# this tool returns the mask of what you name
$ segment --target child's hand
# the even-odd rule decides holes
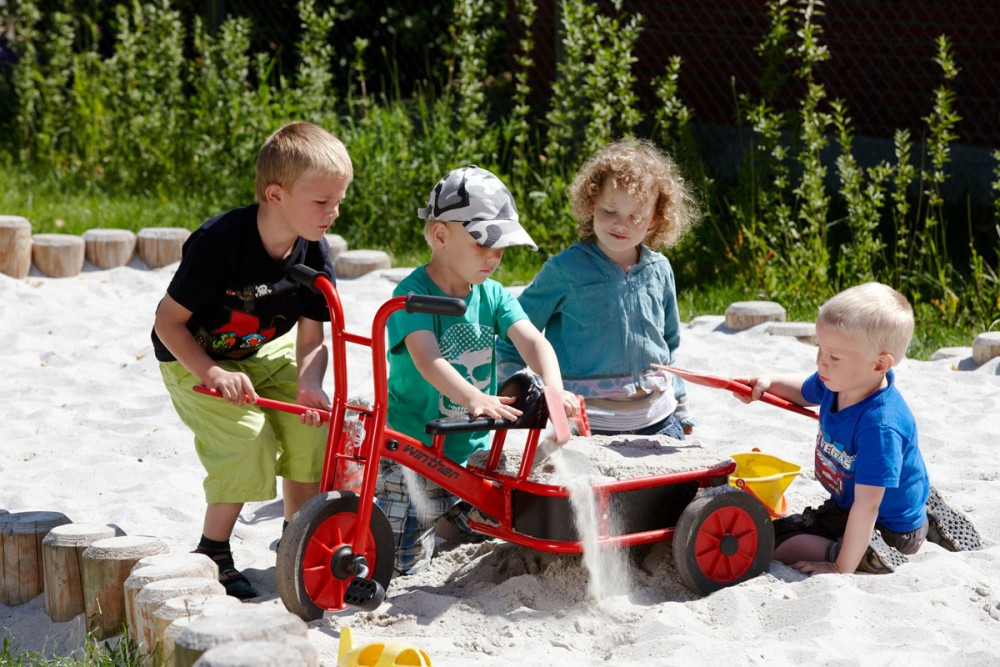
[[[208,371],[205,384],[210,388],[217,389],[226,402],[239,406],[247,402],[254,404],[258,398],[252,383],[245,373],[227,371],[217,366],[215,366]]]
[[[681,396],[678,400],[677,406],[673,414],[681,424],[685,435],[692,435],[695,426],[698,424],[691,411],[689,402],[685,396]]]
[[[732,380],[751,387],[752,391],[749,396],[734,392],[732,394],[744,403],[749,403],[755,400],[759,400],[762,394],[770,389],[772,381],[770,376],[751,376],[733,377]]]
[[[574,417],[579,411],[579,402],[576,395],[566,390],[561,390],[562,403],[567,417],[570,418]]]
[[[810,576],[820,574],[843,574],[835,564],[836,563],[826,562],[799,561],[791,565],[793,568],[801,572]]]
[[[327,411],[331,411],[331,405],[329,399],[323,390],[319,387],[306,387],[300,386],[297,397],[297,403],[302,406],[320,409]],[[313,426],[322,426],[323,422],[318,412],[309,411],[300,416],[300,422],[306,425]]]
[[[517,399],[512,396],[497,396],[485,394],[481,392],[465,407],[472,417],[484,416],[493,419],[505,419],[513,421],[523,413],[510,405]]]

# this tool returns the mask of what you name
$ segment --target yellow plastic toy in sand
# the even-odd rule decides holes
[[[739,453],[730,455],[738,466],[729,479],[730,484],[751,494],[764,504],[772,518],[780,518],[786,514],[787,505],[784,493],[793,480],[799,473],[801,467],[775,456],[763,453],[756,448],[750,452]]]
[[[351,628],[347,627],[341,628],[337,667],[431,667],[431,660],[424,651],[406,643],[397,641],[377,642],[370,643],[357,649],[353,648],[353,640]]]

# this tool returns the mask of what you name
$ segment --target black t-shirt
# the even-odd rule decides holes
[[[298,237],[290,256],[278,261],[268,255],[260,238],[257,225],[258,205],[253,205],[226,212],[207,221],[189,237],[184,246],[180,263],[166,291],[178,303],[193,313],[187,325],[193,336],[212,359],[243,359],[254,355],[262,345],[290,331],[300,317],[321,321],[330,321],[329,311],[323,296],[290,279],[290,268],[301,263],[335,277],[326,239],[314,243]],[[157,361],[175,361],[174,357],[153,330],[152,340]]]

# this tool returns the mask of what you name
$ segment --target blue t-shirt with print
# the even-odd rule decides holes
[[[801,389],[803,397],[807,402],[820,405],[819,426],[815,454],[815,475],[842,510],[849,511],[855,499],[855,485],[859,484],[885,488],[876,522],[895,532],[909,532],[921,526],[925,520],[929,483],[926,467],[919,449],[915,419],[895,385],[894,371],[890,370],[887,376],[888,384],[860,402],[842,410],[836,410],[837,393],[829,390],[815,372],[806,380]]]
[[[418,371],[404,343],[407,334],[424,329],[433,332],[443,356],[464,378],[485,394],[495,394],[497,389],[495,342],[497,337],[507,342],[507,329],[516,322],[527,318],[516,298],[497,281],[489,279],[480,285],[474,285],[465,300],[467,308],[464,315],[457,317],[396,311],[387,322],[390,370],[388,379],[389,419],[392,428],[428,445],[432,444],[432,436],[425,432],[427,422],[463,413],[466,409],[441,394]],[[446,437],[444,453],[450,459],[463,465],[472,453],[489,447],[491,434],[488,430],[479,432],[450,434]],[[416,269],[396,287],[392,296],[404,296],[411,293],[439,296],[446,296],[428,276],[425,265]]]

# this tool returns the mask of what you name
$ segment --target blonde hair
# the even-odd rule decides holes
[[[830,298],[820,307],[817,321],[837,328],[858,337],[873,356],[884,353],[891,354],[896,364],[903,359],[914,332],[914,319],[912,307],[903,295],[887,285],[875,282],[868,282],[847,289]]]
[[[607,182],[627,193],[642,205],[650,195],[656,197],[652,224],[644,240],[645,245],[657,250],[675,245],[689,229],[697,223],[701,215],[698,203],[675,162],[650,142],[629,138],[609,144],[595,154],[580,168],[569,189],[572,211],[578,222],[577,234],[584,241],[593,240],[595,236],[593,225],[595,201]]]
[[[433,225],[439,222],[443,222],[430,217],[425,220],[425,222],[423,229],[423,235],[428,245],[433,249],[434,246],[432,242],[432,231]]]
[[[273,183],[290,189],[304,175],[321,174],[344,178],[350,181],[353,177],[353,168],[350,157],[343,143],[324,129],[311,123],[298,121],[287,124],[277,130],[266,140],[258,155],[256,163],[256,201],[264,202],[266,188]]]

